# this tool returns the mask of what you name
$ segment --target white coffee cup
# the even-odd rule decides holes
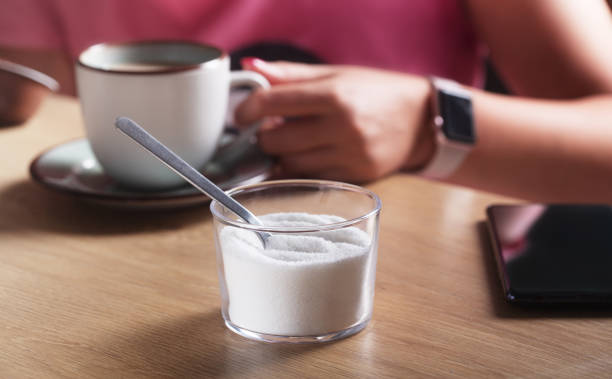
[[[244,71],[230,72],[230,58],[223,50],[212,46],[182,41],[148,41],[141,42],[113,44],[105,43],[92,46],[80,54],[76,69],[77,88],[88,140],[96,157],[108,174],[118,182],[126,186],[152,190],[166,189],[185,183],[180,177],[115,129],[114,124],[116,118],[121,116],[130,117],[193,166],[199,169],[213,156],[224,127],[230,87],[243,86],[268,88],[269,84],[264,77],[254,72]]]

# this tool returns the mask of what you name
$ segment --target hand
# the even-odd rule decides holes
[[[262,126],[258,136],[260,146],[264,152],[278,157],[283,170],[288,174],[357,182],[374,180],[401,168],[422,166],[434,152],[434,138],[430,128],[424,127],[429,116],[428,105],[430,91],[429,82],[425,78],[379,70],[345,66],[308,65],[283,62],[272,63],[254,59],[244,59],[243,67],[263,74],[272,84],[272,89],[256,91],[236,109],[236,121],[246,124],[267,117],[269,121]]]

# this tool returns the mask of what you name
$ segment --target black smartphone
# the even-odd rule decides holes
[[[526,205],[493,205],[487,208],[487,221],[499,274],[506,299],[510,302],[519,303],[612,303],[612,205],[558,205],[528,204]]]

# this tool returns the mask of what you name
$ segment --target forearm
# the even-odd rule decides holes
[[[536,201],[551,202],[612,202],[612,94],[565,101],[545,101],[495,95],[476,90],[472,92],[478,142],[460,169],[450,178],[450,182]]]

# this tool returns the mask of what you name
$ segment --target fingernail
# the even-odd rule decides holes
[[[275,63],[266,61],[258,58],[252,57],[246,57],[241,60],[242,68],[246,70],[250,70],[259,72],[266,77],[271,84],[276,84],[284,81],[287,75],[284,70]]]
[[[241,59],[241,64],[243,68],[252,67],[260,67],[261,65],[265,65],[264,61],[258,58],[254,57],[245,57]]]

